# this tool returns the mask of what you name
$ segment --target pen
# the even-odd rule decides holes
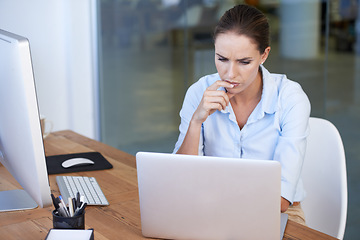
[[[87,205],[87,203],[83,203],[81,207],[82,208],[78,208],[77,211],[76,211],[74,216],[78,216],[82,214]]]
[[[71,218],[72,217],[74,216],[74,211],[73,200],[70,196],[68,199],[69,213]]]
[[[72,200],[73,208],[74,213],[75,212],[77,208],[76,201],[76,199],[74,198],[70,199]]]
[[[61,202],[59,204],[58,212],[59,212],[61,216],[66,217],[68,217],[68,215],[66,211],[66,206],[65,208]]]
[[[77,207],[76,212],[77,212],[84,206],[85,202],[81,202],[81,204]]]
[[[66,207],[66,205],[63,200],[62,196],[60,194],[59,198],[65,212],[67,216],[71,216],[70,215]]]
[[[81,206],[80,199],[80,194],[81,193],[77,192],[76,201],[76,208],[77,208]]]
[[[55,198],[55,197],[52,193],[51,195],[52,201],[54,206],[56,210],[59,208],[59,203],[57,198]]]

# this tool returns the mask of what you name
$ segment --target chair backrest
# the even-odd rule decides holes
[[[347,205],[348,199],[345,154],[341,137],[336,127],[330,122],[324,119],[316,118],[311,117],[309,121],[310,133],[307,140],[307,146],[302,173],[302,177],[307,195],[305,199],[302,203],[302,207],[304,211],[307,225],[312,228],[330,235],[339,239],[343,238],[345,229],[347,212]]]

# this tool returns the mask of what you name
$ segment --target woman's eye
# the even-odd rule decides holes
[[[225,58],[218,58],[219,61],[224,62],[228,60]]]
[[[240,61],[241,64],[247,65],[251,63],[251,61]]]

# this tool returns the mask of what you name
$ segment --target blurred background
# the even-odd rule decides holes
[[[132,154],[141,151],[171,152],[177,139],[180,118],[178,114],[187,88],[202,76],[215,72],[212,32],[215,24],[224,11],[237,4],[246,2],[257,7],[267,15],[271,26],[271,50],[269,58],[264,65],[270,72],[287,74],[288,78],[300,83],[310,99],[312,106],[312,116],[325,118],[333,122],[340,132],[345,146],[347,162],[349,193],[349,206],[347,227],[345,233],[345,239],[358,239],[360,219],[360,178],[359,174],[360,154],[360,8],[358,0],[332,0],[328,1],[312,0],[255,0],[249,1],[212,0],[103,0],[98,2],[99,15],[98,22],[99,26],[100,74],[99,90],[100,106],[100,135],[101,141]]]

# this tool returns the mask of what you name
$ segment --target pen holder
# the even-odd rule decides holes
[[[56,229],[85,229],[85,211],[83,211],[81,215],[72,217],[65,217],[59,216],[57,210],[55,210],[52,212],[53,218],[53,228]]]

